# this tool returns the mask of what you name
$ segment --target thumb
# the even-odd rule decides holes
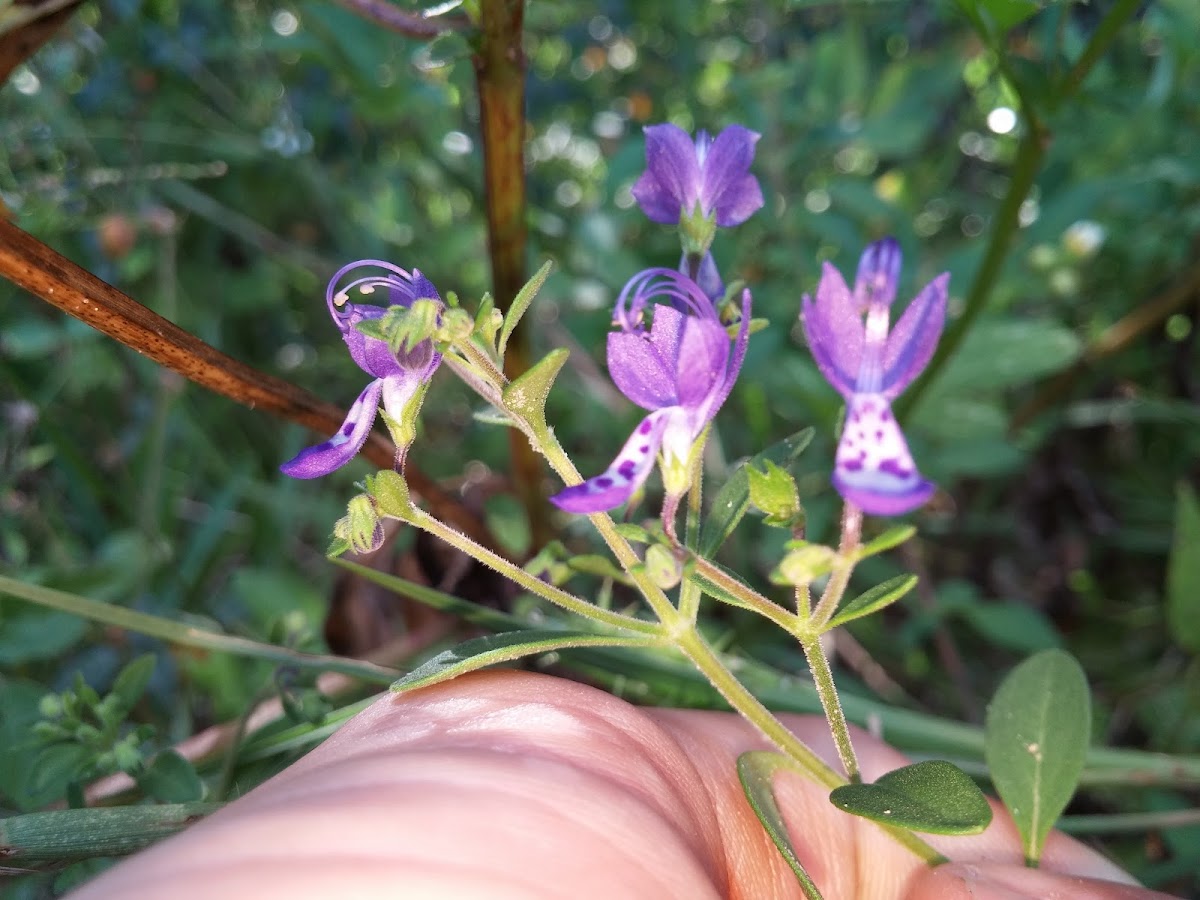
[[[1169,900],[1169,895],[1131,885],[1045,871],[1012,864],[985,863],[953,863],[922,871],[912,882],[904,900],[1041,900],[1051,897],[1061,900]]]

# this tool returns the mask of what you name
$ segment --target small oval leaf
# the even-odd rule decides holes
[[[947,761],[933,760],[916,763],[887,773],[871,784],[852,784],[833,789],[829,800],[840,809],[854,815],[920,832],[953,835],[977,834],[985,830],[992,818],[992,810],[984,794],[966,773]]]
[[[775,798],[773,788],[773,776],[780,767],[792,768],[791,760],[779,753],[771,751],[751,751],[740,754],[737,761],[738,776],[750,805],[769,836],[796,876],[805,895],[810,900],[820,900],[821,895],[816,885],[803,867],[791,843],[787,828]]]
[[[1049,831],[1074,794],[1084,763],[1090,738],[1090,698],[1085,674],[1074,658],[1063,650],[1051,649],[1032,656],[1011,672],[1000,685],[987,711],[985,734],[985,757],[995,787],[1013,817],[1020,834],[1027,863],[1036,864]]]
[[[394,682],[390,689],[400,692],[433,685],[490,665],[514,660],[526,656],[579,647],[646,647],[656,643],[657,637],[633,637],[627,638],[578,632],[535,630],[524,630],[491,635],[466,641],[433,657],[416,669]]]
[[[872,588],[850,601],[829,622],[827,628],[831,629],[871,614],[895,602],[911,591],[918,581],[917,576],[911,574],[895,577]]]

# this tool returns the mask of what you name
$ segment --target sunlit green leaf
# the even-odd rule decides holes
[[[925,833],[960,835],[979,834],[991,823],[992,810],[981,790],[966,774],[948,761],[934,760],[916,763],[887,773],[872,783],[846,785],[833,790],[829,798],[835,806],[851,814]]]
[[[985,755],[993,783],[1016,823],[1026,861],[1036,864],[1047,836],[1073,795],[1087,754],[1090,735],[1090,699],[1085,674],[1072,656],[1057,649],[1044,651],[1026,660],[1005,678],[988,708],[986,722]]]

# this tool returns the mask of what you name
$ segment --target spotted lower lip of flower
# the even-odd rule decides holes
[[[355,327],[359,322],[384,316],[386,307],[349,302],[349,292],[356,289],[365,295],[386,289],[389,306],[410,306],[417,299],[441,300],[437,290],[417,269],[410,272],[382,260],[359,260],[343,267],[330,280],[326,294],[327,306],[356,364],[374,378],[359,395],[338,432],[326,441],[306,449],[280,467],[283,473],[295,478],[308,479],[324,476],[346,464],[361,450],[370,432],[381,402],[389,417],[398,422],[432,376],[441,359],[429,340],[421,341],[412,350],[393,353],[386,342],[366,335]],[[343,288],[336,287],[347,274],[359,269],[382,269],[387,273],[359,276]]]
[[[723,129],[714,140],[704,131],[699,132],[694,140],[680,128],[671,124],[658,124],[645,128],[647,168],[634,185],[633,195],[647,216],[653,221],[665,224],[678,224],[682,214],[691,214],[698,209],[703,217],[715,216],[716,226],[727,227],[741,224],[763,205],[763,196],[757,179],[749,173],[759,135],[739,125],[733,125]]]
[[[686,466],[696,441],[730,393],[742,365],[748,343],[751,298],[748,290],[743,293],[742,322],[731,350],[729,334],[719,322],[713,303],[691,279],[672,269],[652,269],[635,276],[622,293],[613,316],[619,329],[608,336],[608,367],[615,384],[630,400],[649,411],[605,472],[578,485],[570,486],[550,499],[561,508],[572,513],[594,513],[610,510],[626,502],[646,480],[661,449],[666,473]],[[642,325],[645,309],[652,308],[653,319],[648,333]]]
[[[847,399],[846,422],[837,452],[833,482],[840,495],[870,514],[888,516],[904,514],[926,503],[936,488],[918,472],[902,432],[891,411],[890,403],[924,370],[933,354],[944,325],[949,275],[940,275],[922,289],[893,327],[889,328],[889,308],[895,298],[901,263],[899,243],[889,238],[868,246],[862,255],[853,290],[848,288],[840,273],[827,262],[814,299],[803,297],[801,320],[813,358],[825,379]]]

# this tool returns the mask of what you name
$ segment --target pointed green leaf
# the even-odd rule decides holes
[[[1002,32],[1007,31],[1034,15],[1042,9],[1041,4],[1032,0],[978,0],[996,28]]]
[[[828,628],[831,629],[871,614],[897,601],[913,589],[918,581],[917,576],[909,574],[892,578],[868,590],[847,603],[829,622]]]
[[[746,466],[746,472],[751,503],[767,515],[766,524],[790,528],[802,523],[804,518],[794,477],[769,459],[764,461],[762,470],[754,466]]]
[[[1173,538],[1168,565],[1166,593],[1167,621],[1173,639],[1192,653],[1200,653],[1200,507],[1195,494],[1185,482],[1178,486]]]
[[[503,358],[508,342],[517,325],[541,289],[553,266],[552,262],[547,261],[522,288],[513,300],[505,316],[499,337],[498,348],[499,356]]]
[[[567,558],[565,562],[573,571],[585,574],[589,574],[605,578],[610,578],[622,584],[632,586],[632,582],[628,575],[621,569],[608,557],[601,554],[582,554]]]
[[[737,761],[738,776],[750,805],[769,836],[796,876],[806,897],[810,900],[820,900],[821,895],[816,885],[803,867],[790,841],[788,831],[775,797],[773,787],[773,777],[779,768],[792,768],[791,762],[781,754],[771,751],[751,751],[740,754]]]
[[[614,527],[617,533],[629,541],[636,543],[649,544],[652,539],[650,534],[646,529],[639,525],[632,523],[617,523]]]
[[[889,772],[870,784],[852,784],[833,789],[829,800],[840,809],[854,815],[924,833],[959,835],[977,834],[985,830],[992,818],[992,810],[984,794],[965,772],[947,761],[933,760],[917,763]]]
[[[894,548],[909,540],[916,532],[916,528],[911,525],[900,525],[889,528],[860,548],[856,555],[858,560],[862,560]]]
[[[149,766],[136,779],[139,786],[147,795],[163,803],[182,803],[200,800],[203,796],[204,786],[192,764],[173,749],[168,749],[157,754]]]
[[[33,813],[0,819],[0,859],[25,863],[48,862],[123,855],[137,851],[182,829],[219,808],[220,804],[202,803],[143,805],[107,808],[85,808]]]
[[[985,757],[995,787],[1013,817],[1020,834],[1025,857],[1030,864],[1037,864],[1046,836],[1073,796],[1083,767],[1090,739],[1090,699],[1085,674],[1074,658],[1063,650],[1051,649],[1032,656],[1011,672],[1001,684],[987,710],[985,734]]]
[[[123,668],[114,681],[110,694],[116,696],[119,706],[119,711],[122,717],[134,707],[145,691],[155,670],[156,656],[151,653],[137,657]]]
[[[684,573],[685,577],[699,585],[704,593],[720,602],[745,609],[753,609],[734,594],[730,592],[716,582],[711,581],[698,571],[694,563],[685,564]],[[722,570],[732,580],[742,582],[739,577],[724,567],[710,561],[711,565]]]
[[[439,654],[392,684],[393,691],[407,691],[436,684],[487,666],[514,660],[522,657],[578,647],[645,647],[654,645],[658,639],[651,637],[636,637],[626,638],[578,632],[533,630],[502,633],[469,640]]]
[[[747,466],[764,467],[768,460],[785,468],[794,463],[812,440],[815,429],[808,427],[757,455],[735,470],[717,493],[701,530],[700,553],[706,557],[712,557],[732,532],[748,509],[750,501],[749,481],[746,470]]]
[[[554,350],[514,381],[503,388],[502,399],[507,411],[528,423],[535,433],[543,434],[548,427],[545,418],[545,402],[556,378],[569,355],[569,351],[563,347]]]

